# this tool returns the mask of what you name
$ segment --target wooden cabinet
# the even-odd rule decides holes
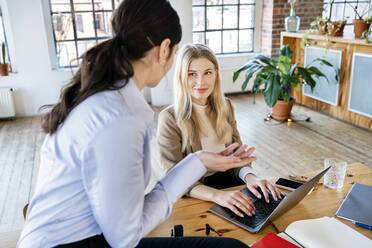
[[[304,65],[305,51],[301,46],[305,39],[310,46],[315,47],[325,48],[329,45],[329,49],[342,51],[342,56],[341,63],[337,105],[332,105],[302,94],[302,87],[299,91],[293,90],[292,93],[298,103],[320,111],[330,115],[336,118],[341,119],[361,127],[372,130],[372,116],[349,109],[349,100],[352,75],[352,69],[354,54],[364,54],[372,57],[372,44],[366,44],[364,40],[351,37],[330,37],[315,35],[308,35],[302,32],[297,33],[281,32],[281,45],[289,45],[294,53],[292,63],[296,62],[302,66]],[[368,105],[372,102],[372,94],[367,93],[372,91],[372,83],[371,76],[367,76],[363,85],[366,90],[364,95],[352,96],[360,98],[360,104],[365,104],[364,109],[370,110],[372,113],[372,104]],[[371,63],[367,62],[364,66],[369,67],[372,76],[372,59],[371,58]],[[360,94],[364,92],[359,90]],[[325,55],[325,59],[327,59],[327,55]],[[355,82],[356,77],[353,77]]]

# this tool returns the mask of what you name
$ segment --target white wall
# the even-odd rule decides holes
[[[16,89],[15,93],[16,116],[30,116],[38,114],[38,108],[45,104],[55,103],[58,99],[61,87],[68,81],[71,76],[71,72],[67,71],[58,71],[52,70],[48,47],[46,30],[41,0],[0,0],[3,12],[4,22],[10,51],[11,61],[17,73],[13,73],[8,77],[0,77],[0,87],[5,87],[9,86]]]
[[[51,26],[49,16],[46,21],[44,14],[50,12],[46,7],[49,0],[0,0],[2,9],[12,64],[16,72],[7,77],[0,77],[0,87],[12,87],[16,89],[15,93],[16,116],[31,116],[39,114],[38,109],[43,105],[56,103],[60,93],[61,87],[68,82],[72,75],[70,71],[59,71],[52,69],[55,63],[52,60],[53,56],[51,47],[53,47],[50,31]],[[145,97],[149,100],[151,95],[153,104],[158,105],[172,103],[172,90],[173,74],[172,70],[156,89],[144,90]],[[192,42],[192,12],[190,0],[171,0],[172,4],[178,12],[180,16],[183,29],[183,36],[182,43]],[[241,82],[233,85],[232,83],[232,69],[237,67],[233,62],[226,60],[222,68],[228,68],[228,70],[221,71],[223,82],[223,88],[227,92],[236,91],[240,91]],[[239,61],[239,65],[248,58],[242,57]]]

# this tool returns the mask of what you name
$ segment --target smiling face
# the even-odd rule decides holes
[[[206,58],[203,57],[192,60],[188,69],[188,89],[192,98],[192,101],[200,105],[205,105],[209,96],[210,96],[214,89],[216,81],[217,74],[217,70],[212,62]]]

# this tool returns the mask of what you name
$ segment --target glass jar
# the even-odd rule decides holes
[[[291,8],[290,15],[291,16],[286,17],[285,20],[285,28],[287,32],[297,32],[299,30],[300,24],[300,17],[297,16],[296,17],[294,8]]]

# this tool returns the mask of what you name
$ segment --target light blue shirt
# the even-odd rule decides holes
[[[159,181],[151,192],[145,195],[145,189],[151,177],[150,141],[152,137],[154,114],[133,81],[129,81],[127,85],[120,90],[100,92],[90,97],[73,109],[54,135],[47,135],[41,149],[41,163],[35,192],[30,202],[25,225],[17,247],[49,247],[73,242],[103,233],[111,247],[133,247],[155,227],[169,216],[173,203],[187,191],[190,186],[206,173],[206,168],[194,153],[184,159]]]

